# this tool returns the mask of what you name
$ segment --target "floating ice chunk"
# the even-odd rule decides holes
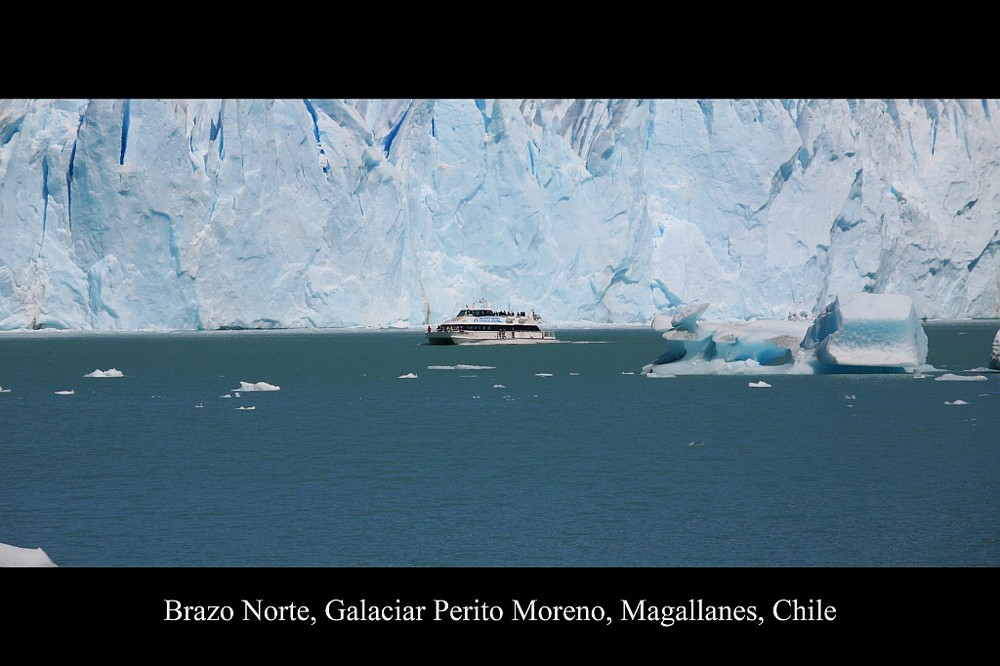
[[[842,293],[819,315],[802,340],[801,346],[806,349],[814,349],[819,362],[836,366],[917,369],[925,364],[927,353],[927,339],[909,296],[892,294]]]
[[[747,386],[754,388],[768,388],[772,386],[764,381],[759,381],[757,382],[750,382]]]
[[[951,373],[945,373],[945,374],[935,377],[935,381],[988,381],[988,378],[982,375],[963,376]]]
[[[229,394],[225,394],[221,396],[220,397],[220,398],[227,399],[231,399],[233,395]]]
[[[10,389],[4,389],[1,385],[0,388],[0,393],[8,393],[12,390]]]
[[[653,329],[660,332],[672,330],[685,331],[693,331],[697,326],[697,321],[710,305],[708,302],[683,306],[679,310],[671,316],[660,314],[655,315],[652,324]]]
[[[60,390],[55,392],[56,395],[74,395],[75,391],[76,390]]]
[[[549,377],[554,376],[550,373],[535,373],[535,376],[540,377]]]
[[[427,369],[432,370],[486,370],[495,369],[495,366],[486,366],[463,364],[459,364],[455,365],[435,365],[427,366]]]
[[[856,399],[856,395],[854,394],[846,395],[846,393],[843,397],[848,400],[854,400]]]
[[[419,377],[414,373],[410,373],[399,376],[398,378],[403,379],[416,379]]]
[[[788,374],[890,372],[914,372],[924,367],[927,351],[927,339],[908,295],[862,294],[840,294],[811,325],[803,319],[737,322],[700,322],[704,304],[671,322],[661,336],[667,341],[667,350],[643,369],[643,374]],[[665,326],[663,317],[655,318],[652,327],[659,331]]]
[[[969,404],[969,403],[963,400],[959,399],[958,400],[952,401],[945,401],[944,405],[965,405]]]
[[[199,403],[195,405],[195,408],[202,408],[204,407],[203,403]]]
[[[279,391],[280,387],[264,382],[249,383],[251,382],[240,381],[240,387],[234,391],[254,392],[255,391]]]
[[[506,388],[505,385],[499,384],[494,384],[493,387],[495,389],[501,389]]]
[[[109,369],[105,371],[96,368],[93,372],[84,375],[84,377],[95,378],[119,378],[124,376],[122,372],[114,368]]]
[[[992,344],[989,366],[992,369],[1000,370],[1000,330],[998,330]]]
[[[241,406],[235,409],[239,410],[250,411],[257,409],[256,408],[255,406]]]
[[[53,567],[57,566],[41,548],[36,548],[32,549],[13,546],[6,544],[0,543],[0,567]]]

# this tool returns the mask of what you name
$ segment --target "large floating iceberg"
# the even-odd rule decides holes
[[[667,350],[642,370],[648,377],[684,374],[753,374],[896,373],[915,372],[926,365],[927,339],[910,297],[903,295],[860,293],[856,294],[841,294],[813,321],[801,319],[730,322],[705,322],[700,319],[708,304],[686,305],[671,316],[660,314],[653,319],[652,328],[661,333],[667,344]]]

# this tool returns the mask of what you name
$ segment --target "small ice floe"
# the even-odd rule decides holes
[[[4,543],[0,543],[0,567],[57,567],[44,550],[40,548],[25,548],[9,545]]]
[[[499,384],[494,384],[493,387],[495,389],[501,389],[506,388],[505,385]]]
[[[92,372],[85,375],[83,377],[92,378],[119,378],[124,376],[122,372],[114,368],[110,368],[107,370],[96,369]]]
[[[691,447],[700,446],[704,446],[704,440],[703,440],[699,442],[692,441],[688,443],[688,446]]]
[[[632,375],[637,374],[634,372],[626,371],[622,371],[621,375]]]
[[[570,372],[569,374],[572,376],[578,376],[581,374],[578,372]]]
[[[966,405],[970,403],[960,399],[957,400],[953,401],[945,401],[944,404],[947,405]]]
[[[12,390],[10,389],[4,389],[1,385],[0,388],[0,393],[8,393]]]
[[[240,385],[238,389],[232,389],[235,391],[251,392],[260,391],[279,391],[280,387],[261,381],[263,382],[249,383],[251,382],[240,381]]]
[[[854,400],[856,399],[856,395],[855,394],[851,394],[849,395],[845,394],[843,397],[848,400]]]
[[[254,406],[241,406],[235,409],[238,409],[236,410],[251,411],[256,409],[256,407]]]
[[[221,395],[220,398],[225,399],[230,399],[233,397],[232,395],[227,393],[228,394]]]
[[[951,373],[946,373],[935,378],[935,381],[988,381],[987,377],[980,375],[964,376]]]
[[[413,373],[409,373],[407,374],[401,375],[397,378],[402,379],[416,379],[418,378],[417,374]]]
[[[194,406],[196,408],[204,408],[204,407],[203,403],[199,403]]]
[[[75,390],[60,390],[53,392],[57,395],[73,395],[75,394]]]
[[[550,373],[535,373],[535,376],[540,377],[550,377],[553,375]]]
[[[756,382],[751,382],[747,385],[753,388],[768,388],[772,386],[768,383],[763,381]]]
[[[472,398],[475,399],[480,399],[480,396],[478,395],[473,395]]]

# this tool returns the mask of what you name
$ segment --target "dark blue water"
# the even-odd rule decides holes
[[[662,339],[648,329],[560,331],[560,344],[511,347],[428,347],[420,332],[238,332],[112,335],[5,334],[0,341],[0,412],[0,543],[45,550],[58,565],[71,567],[530,566],[997,566],[1000,552],[1000,374],[970,371],[987,365],[997,322],[927,325],[931,364],[948,372],[986,375],[987,381],[959,382],[895,375],[765,377],[771,389],[748,388],[755,376],[649,379],[637,373],[663,351]],[[280,391],[233,393],[242,382],[268,382]],[[125,373],[122,378],[83,378],[88,373],[113,367]]]

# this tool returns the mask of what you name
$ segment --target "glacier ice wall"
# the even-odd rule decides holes
[[[437,322],[465,304],[484,297],[498,307],[533,308],[551,322],[645,323],[670,306],[710,300],[716,317],[748,318],[819,312],[839,292],[899,293],[910,296],[919,315],[931,318],[1000,317],[1000,133],[998,100],[249,100],[0,100],[0,329],[43,327],[104,330],[418,325]]]

